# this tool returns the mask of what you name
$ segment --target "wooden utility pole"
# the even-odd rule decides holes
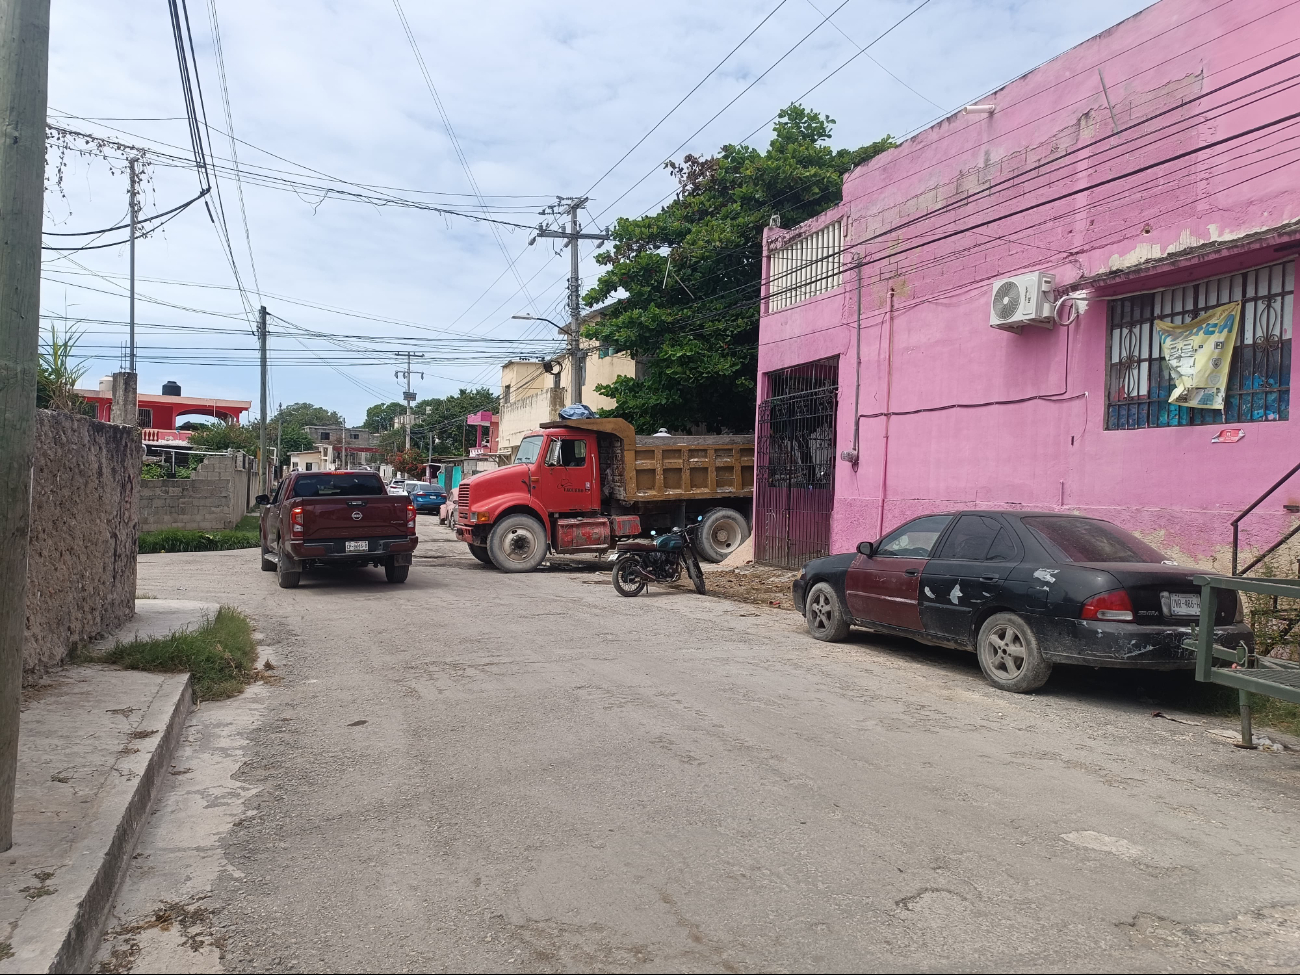
[[[45,158],[50,0],[0,0],[0,171],[0,581],[0,752],[0,851],[11,849],[19,729],[36,391],[38,365],[40,268]]]

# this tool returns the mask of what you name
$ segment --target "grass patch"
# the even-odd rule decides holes
[[[256,533],[260,532],[260,515],[256,513],[244,515],[237,524],[234,530],[239,531],[250,531]]]
[[[207,531],[176,529],[166,529],[139,533],[138,553],[147,554],[174,552],[194,552],[217,551],[260,547],[260,535],[256,525],[250,530],[243,528],[242,520],[240,526],[229,530]]]
[[[238,695],[244,687],[256,679],[255,667],[257,652],[249,619],[233,608],[222,606],[212,619],[193,629],[164,637],[118,644],[106,652],[82,658],[98,662],[114,663],[127,669],[172,673],[190,672],[196,701],[220,700]]]

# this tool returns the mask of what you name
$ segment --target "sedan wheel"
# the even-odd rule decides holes
[[[1011,692],[1022,693],[1034,690],[1042,686],[1050,676],[1052,664],[1043,657],[1034,634],[1022,618],[1013,613],[998,613],[989,618],[981,627],[977,642],[977,655],[981,669],[987,679],[995,686]]]
[[[809,632],[814,638],[822,641],[833,642],[842,640],[848,635],[850,627],[845,614],[841,608],[837,594],[831,585],[823,581],[813,586],[805,600],[805,617]]]

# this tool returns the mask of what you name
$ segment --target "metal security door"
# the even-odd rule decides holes
[[[767,374],[768,397],[759,405],[756,438],[754,521],[755,561],[797,569],[810,559],[828,555],[834,487],[838,358],[834,357]]]

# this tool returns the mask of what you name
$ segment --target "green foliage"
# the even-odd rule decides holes
[[[622,293],[583,333],[647,363],[644,378],[622,377],[595,390],[615,398],[618,406],[607,414],[625,418],[640,430],[686,430],[700,424],[714,431],[752,431],[756,402],[758,303],[762,266],[762,231],[775,213],[788,228],[819,214],[840,201],[843,174],[896,144],[889,135],[862,148],[834,150],[827,145],[834,120],[794,104],[781,111],[766,153],[747,146],[726,145],[711,159],[687,155],[681,163],[666,164],[680,184],[678,197],[655,214],[633,219],[619,218],[613,229],[613,247],[595,258],[608,269],[583,299],[591,307]]]
[[[282,430],[276,431],[273,427],[268,434],[279,432],[278,440],[282,452],[281,457],[286,457],[293,452],[310,450],[319,445],[301,426],[291,424],[286,421]]]
[[[157,463],[145,463],[142,465],[141,478],[144,480],[165,479],[167,475],[167,469],[164,465]]]
[[[256,523],[251,530],[239,527],[228,530],[205,531],[182,529],[164,529],[139,533],[138,553],[146,554],[219,551],[257,547],[261,544],[259,531]]]
[[[256,678],[255,667],[257,652],[249,619],[232,607],[222,606],[214,617],[195,629],[153,639],[122,643],[91,659],[119,665],[127,669],[169,673],[190,673],[196,701],[218,700],[235,696]]]
[[[462,456],[467,436],[471,436],[464,419],[471,414],[487,410],[495,412],[499,409],[499,397],[489,389],[481,387],[473,390],[462,388],[452,396],[427,398],[416,402],[412,408],[416,423],[412,430],[412,447],[418,446],[432,456]],[[367,411],[366,428],[381,433],[377,443],[387,462],[392,463],[392,458],[405,447],[405,428],[392,425],[396,416],[405,414],[405,404],[393,402],[388,404],[376,404]],[[433,449],[429,453],[431,433]]]
[[[259,436],[257,428],[238,426],[231,424],[222,423],[211,425],[202,430],[197,429],[193,432],[188,443],[198,449],[213,451],[237,449],[254,456],[258,448]]]
[[[42,340],[39,356],[37,383],[37,408],[76,413],[85,413],[84,407],[88,405],[75,391],[75,387],[88,370],[84,360],[74,362],[72,357],[81,334],[70,330],[60,334],[56,326],[51,322],[48,338]],[[92,407],[89,414],[94,416]]]
[[[281,408],[268,422],[275,424],[283,424],[286,431],[291,427],[300,429],[310,425],[326,426],[343,424],[343,418],[336,412],[307,402],[299,402]]]
[[[427,456],[420,448],[412,447],[411,451],[398,451],[386,459],[395,469],[409,476],[416,476],[421,473],[420,469],[427,461]]]

